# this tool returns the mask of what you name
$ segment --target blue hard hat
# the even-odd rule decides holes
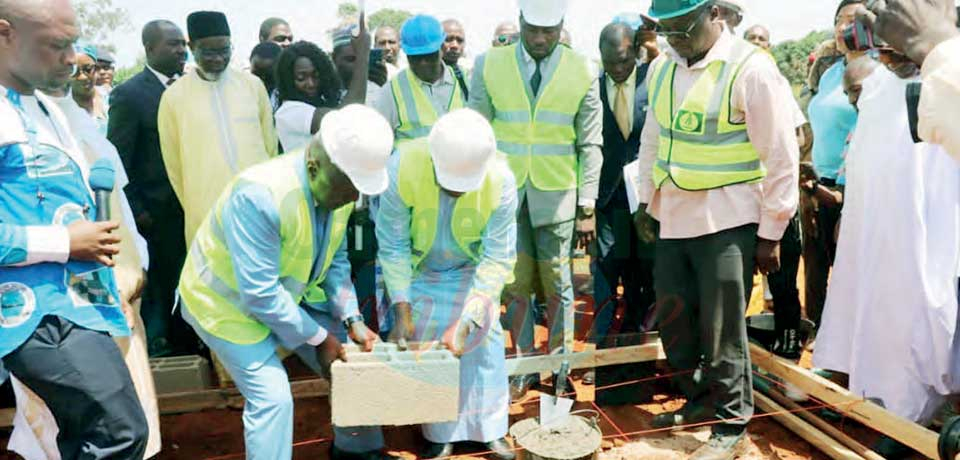
[[[654,18],[660,20],[673,18],[685,15],[696,9],[707,2],[709,0],[653,0],[652,4],[649,10],[649,15]]]
[[[401,29],[400,36],[401,45],[404,52],[409,56],[414,56],[430,54],[439,52],[444,42],[446,36],[441,24],[436,18],[426,15],[417,15],[407,20],[403,25]]]

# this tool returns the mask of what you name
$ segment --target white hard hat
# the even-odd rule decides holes
[[[726,8],[734,9],[742,14],[746,12],[746,8],[744,2],[741,0],[718,0],[717,3],[718,5],[728,7]]]
[[[450,112],[439,119],[433,127],[428,139],[428,143],[438,183],[444,189],[455,192],[468,192],[478,190],[481,186],[491,163],[497,151],[495,135],[490,124],[484,117],[474,110],[465,108]]]
[[[524,20],[528,24],[540,27],[550,27],[557,26],[563,20],[568,8],[569,0],[519,0],[520,10]]]
[[[387,163],[393,149],[394,139],[392,129],[382,115],[370,108],[359,104],[352,104],[329,113],[321,121],[320,132],[321,140],[329,158],[348,177],[359,192],[365,195],[377,195],[385,191],[389,184],[387,169]]]

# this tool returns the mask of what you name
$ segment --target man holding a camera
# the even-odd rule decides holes
[[[925,141],[941,145],[955,158],[960,159],[960,130],[953,124],[960,114],[960,34],[957,29],[957,11],[955,3],[951,0],[871,0],[859,13],[880,38],[905,54],[922,68],[923,89],[919,103],[919,136]]]

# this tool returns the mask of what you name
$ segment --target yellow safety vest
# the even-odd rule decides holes
[[[398,189],[400,197],[406,206],[411,209],[411,224],[410,228],[413,269],[417,270],[431,249],[437,234],[439,211],[440,188],[436,181],[433,163],[425,139],[406,143],[398,147],[398,152],[401,156],[398,177]],[[502,197],[503,178],[496,174],[487,174],[480,189],[463,195],[457,198],[451,219],[452,233],[459,247],[475,262],[479,262],[482,255],[482,236],[490,217],[499,205]]]
[[[398,145],[402,141],[427,137],[432,127],[442,114],[438,114],[430,100],[424,92],[415,74],[408,68],[391,81],[392,93],[395,103],[400,126],[396,129],[396,137]],[[464,97],[459,85],[455,83],[453,91],[445,113],[465,107]],[[452,76],[454,72],[448,67],[444,66],[446,72]]]
[[[759,182],[765,177],[766,171],[748,135],[746,123],[732,123],[732,90],[743,64],[759,49],[738,38],[728,58],[710,63],[688,93],[679,108],[674,107],[675,98],[673,84],[677,63],[669,58],[661,60],[653,70],[650,81],[651,104],[660,127],[658,158],[653,167],[653,178],[658,189],[669,178],[680,188],[692,191],[714,189],[734,184]]]
[[[506,47],[494,48],[487,53],[483,71],[483,79],[495,112],[492,124],[498,141],[498,148],[507,155],[508,163],[515,176],[518,189],[529,179],[535,188],[545,191],[559,191],[577,189],[581,177],[576,149],[577,138],[574,126],[574,121],[582,102],[596,77],[590,73],[586,59],[566,47],[558,46],[555,52],[561,53],[559,65],[546,85],[540,88],[540,96],[534,107],[528,97],[520,67],[523,52],[519,44]]]
[[[353,208],[352,203],[331,212],[331,224],[320,272],[316,280],[310,280],[314,259],[313,200],[302,181],[298,170],[305,161],[304,150],[299,150],[247,169],[235,178],[227,188],[232,192],[222,194],[213,211],[201,225],[185,262],[179,285],[179,291],[185,306],[203,328],[216,337],[238,344],[251,344],[260,342],[270,334],[269,328],[244,311],[222,225],[222,209],[237,185],[242,182],[261,184],[269,188],[280,217],[281,254],[279,272],[280,282],[298,304],[303,300],[316,303],[326,301],[326,294],[320,286],[344,238],[348,220]]]

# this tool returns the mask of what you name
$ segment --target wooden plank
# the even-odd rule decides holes
[[[770,414],[776,420],[785,427],[819,449],[823,453],[836,460],[864,460],[861,456],[847,447],[797,416],[788,412],[781,406],[760,392],[754,391],[754,399],[757,407]]]
[[[245,401],[236,388],[227,388],[225,389],[215,389],[158,395],[158,406],[162,415],[169,415],[193,412],[211,409],[242,408]],[[294,399],[299,399],[313,397],[320,397],[329,395],[329,385],[327,381],[321,378],[310,378],[291,382],[291,392]]]
[[[824,420],[777,391],[772,391],[764,394],[777,403],[814,426],[821,431],[840,442],[855,452],[866,460],[885,460],[885,458],[875,452],[862,444]]]
[[[644,342],[640,345],[587,351],[563,355],[546,355],[512,358],[507,360],[507,369],[508,375],[521,375],[542,372],[553,372],[559,369],[563,361],[569,361],[570,370],[600,367],[612,365],[645,362],[666,359],[657,333],[646,334]]]
[[[938,434],[888,411],[877,405],[851,393],[838,385],[820,377],[790,361],[784,360],[755,344],[751,344],[751,356],[753,364],[796,386],[805,392],[822,401],[833,406],[833,409],[846,415],[908,446],[930,458],[939,458],[938,449]]]

